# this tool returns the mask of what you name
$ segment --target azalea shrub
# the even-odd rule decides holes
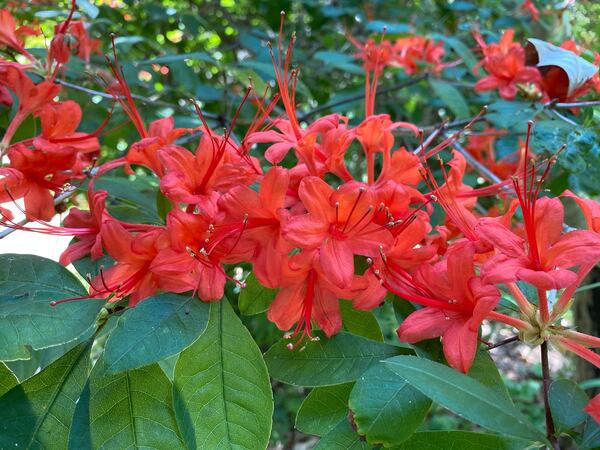
[[[159,449],[268,448],[303,437],[316,448],[475,449],[600,448],[600,396],[589,396],[574,377],[564,378],[552,368],[550,357],[580,358],[600,369],[600,338],[578,330],[570,308],[600,260],[600,144],[595,106],[600,104],[599,56],[581,17],[598,11],[596,5],[545,5],[540,2],[425,2],[409,7],[351,2],[302,2],[280,11],[281,5],[227,2],[183,6],[180,2],[74,1],[65,3],[9,1],[0,12],[0,210],[1,238],[38,233],[73,238],[55,261],[31,254],[0,253],[0,448],[72,449],[150,447]],[[538,421],[511,397],[495,355],[518,344],[534,349],[541,362],[527,373],[539,372]],[[446,410],[461,418],[456,429],[439,429],[434,423]],[[430,7],[431,17],[414,16]]]

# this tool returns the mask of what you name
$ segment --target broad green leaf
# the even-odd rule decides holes
[[[104,357],[106,372],[113,373],[133,369],[148,365],[178,353],[193,343],[204,330],[208,321],[209,305],[194,296],[165,293],[147,299],[125,312],[119,319],[115,329],[110,333],[105,346]]]
[[[26,360],[17,360],[5,363],[21,383],[30,378],[51,364],[79,344],[81,341],[89,339],[89,336],[81,336],[78,338],[63,344],[38,350],[29,349],[31,357]]]
[[[414,434],[406,441],[393,449],[395,450],[497,450],[523,450],[529,447],[529,443],[523,440],[506,436],[483,433],[479,433],[464,431],[450,430],[452,431],[436,431],[418,432]]]
[[[352,428],[347,419],[346,418],[341,421],[330,431],[326,435],[322,437],[314,448],[314,450],[370,450],[373,448],[364,441],[361,438]]]
[[[349,404],[359,434],[364,435],[370,444],[380,444],[386,446],[397,444],[404,441],[417,430],[425,418],[431,405],[431,400],[395,373],[385,364],[379,363],[363,374],[356,383],[349,398]]]
[[[356,380],[369,368],[384,359],[397,355],[411,353],[409,350],[378,342],[342,332],[329,339],[322,338],[318,341],[308,343],[304,351],[290,350],[286,347],[290,341],[283,339],[275,344],[265,353],[265,357],[270,375],[274,378],[289,384],[304,386],[319,386],[339,384]]]
[[[166,55],[144,60],[138,61],[133,64],[138,65],[165,64],[179,62],[183,62],[187,60],[195,60],[207,62],[211,63],[215,63],[215,61],[208,53],[204,52],[193,52],[189,53],[183,53]]]
[[[440,40],[448,44],[465,63],[471,71],[478,61],[473,52],[470,48],[457,38],[436,33],[432,33],[431,37],[436,40]]]
[[[68,441],[68,450],[75,450],[88,449],[92,448],[91,440],[90,419],[90,410],[89,406],[90,402],[90,385],[88,381],[85,385],[77,402],[73,416]]]
[[[319,51],[315,53],[314,58],[325,63],[325,64],[344,71],[344,72],[356,74],[361,75],[364,73],[363,69],[358,65],[354,63],[354,57],[346,54],[334,51]]]
[[[78,7],[88,15],[91,19],[95,19],[98,15],[99,13],[99,9],[95,6],[88,0],[77,0],[76,2]]]
[[[18,380],[11,370],[4,364],[0,362],[0,396],[7,392],[11,389],[18,384]]]
[[[120,46],[131,46],[138,43],[146,41],[146,40],[147,39],[142,36],[135,36],[131,35],[133,36],[120,36],[115,38],[114,41],[115,45]]]
[[[589,415],[585,423],[581,441],[579,446],[579,450],[586,450],[597,449],[600,445],[600,425]]]
[[[389,368],[436,402],[468,420],[490,430],[535,441],[545,441],[545,435],[533,426],[505,397],[475,380],[444,365],[421,358],[410,356],[398,356],[385,361]]]
[[[411,30],[411,25],[404,23],[398,23],[379,20],[374,20],[367,23],[365,28],[370,31],[378,33],[381,33],[384,28],[386,28],[386,33],[391,34],[409,33]]]
[[[177,361],[179,357],[179,353],[174,355],[160,361],[159,362],[160,367],[170,380],[173,381],[174,376],[174,372]]]
[[[72,419],[78,399],[85,384],[90,364],[89,352],[90,344],[81,344],[35,376],[15,387],[0,398],[0,448],[66,448]]]
[[[346,418],[348,414],[348,399],[353,386],[352,382],[338,385],[321,387],[314,388],[303,401],[298,411],[296,418],[295,427],[302,432],[319,436],[324,436],[340,422]]]
[[[372,312],[358,310],[353,308],[351,302],[347,301],[341,301],[340,306],[342,317],[344,330],[352,334],[368,338],[376,341],[383,342],[384,338],[380,327],[375,316]]]
[[[172,407],[172,386],[167,377],[157,364],[110,376],[105,371],[101,359],[91,372],[89,383],[89,415],[91,448],[98,450],[137,448],[174,449],[184,449],[185,445],[179,435]]]
[[[105,255],[93,261],[90,256],[83,257],[73,262],[73,265],[77,271],[83,278],[87,278],[89,274],[89,276],[93,278],[100,274],[101,271],[105,271],[115,263],[115,262],[109,255]],[[74,239],[70,242],[73,243]]]
[[[95,319],[104,302],[96,299],[74,301],[52,306],[50,301],[85,296],[87,293],[75,276],[62,266],[51,260],[31,255],[3,254],[0,258],[0,291],[3,295],[0,299],[0,321],[3,325],[0,329],[0,360],[7,361],[21,359],[29,359],[28,346],[36,350],[61,344],[74,340],[85,333],[91,334],[95,328]]]
[[[456,87],[445,81],[434,79],[429,79],[429,83],[435,93],[450,110],[454,113],[457,118],[467,118],[470,114],[468,105],[464,97]]]
[[[489,105],[487,113],[485,117],[496,127],[501,128],[509,128],[513,126],[526,124],[528,120],[532,120],[539,107],[530,103],[526,102],[499,100]]]
[[[96,190],[101,189],[108,191],[107,208],[111,215],[120,220],[135,223],[142,223],[161,224],[162,220],[159,215],[155,201],[158,189],[158,185],[157,180],[149,176],[137,175],[128,177],[105,175],[94,182],[94,187]]]
[[[549,390],[549,400],[551,412],[556,425],[562,430],[565,431],[573,428],[581,423],[586,419],[587,415],[583,409],[589,401],[589,399],[585,392],[573,381],[565,379],[560,379],[551,383]]]
[[[512,404],[512,400],[510,396],[507,388],[501,376],[495,363],[487,351],[479,351],[476,356],[472,365],[468,373],[469,377],[473,378],[489,388],[494,390]]]
[[[166,221],[166,218],[169,212],[173,207],[172,202],[158,189],[156,199],[157,210],[158,214],[163,221]]]
[[[174,402],[176,418],[188,448],[208,449],[217,448],[238,448],[257,449],[266,448],[271,432],[273,405],[273,398],[267,370],[259,349],[252,337],[236,315],[226,298],[211,303],[208,327],[198,340],[180,354],[175,368],[174,381]]]
[[[238,306],[241,314],[246,315],[255,315],[263,312],[267,310],[275,297],[277,293],[278,289],[270,289],[262,286],[252,272],[245,281],[246,286],[240,291],[238,302]]]

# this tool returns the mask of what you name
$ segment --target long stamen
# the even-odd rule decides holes
[[[348,224],[349,223],[354,212],[358,204],[360,199],[365,191],[365,188],[361,187],[360,186],[359,191],[359,192],[349,213],[344,226],[342,230],[342,233],[344,233]]]

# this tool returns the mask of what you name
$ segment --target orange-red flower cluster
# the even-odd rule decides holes
[[[379,306],[390,292],[419,306],[397,329],[400,340],[412,343],[441,336],[447,362],[464,373],[473,365],[482,321],[497,321],[517,329],[523,340],[535,344],[547,341],[575,353],[600,366],[600,357],[588,348],[600,346],[600,339],[565,328],[560,321],[581,281],[600,259],[600,204],[566,192],[579,203],[588,223],[588,230],[564,230],[562,199],[539,196],[554,159],[534,161],[526,141],[522,157],[494,168],[504,182],[476,190],[463,182],[467,162],[462,154],[454,150],[451,160],[433,169],[427,160],[455,144],[455,134],[432,148],[407,149],[397,145],[393,132],[399,126],[417,132],[415,125],[394,121],[388,114],[374,114],[379,55],[366,68],[376,74],[366,87],[367,113],[355,127],[344,117],[334,113],[302,125],[296,111],[296,70],[291,70],[292,44],[272,57],[279,93],[268,101],[249,88],[240,109],[249,98],[259,108],[243,139],[234,139],[231,128],[221,134],[210,128],[198,107],[201,137],[193,152],[177,143],[177,138],[192,130],[176,128],[172,117],[147,123],[137,109],[116,58],[110,63],[115,82],[106,87],[127,113],[140,135],[124,157],[97,168],[96,176],[136,165],[154,174],[171,207],[164,224],[130,224],[112,217],[106,206],[107,192],[88,187],[89,212],[72,207],[61,228],[47,224],[54,212],[52,192],[59,193],[65,184],[84,176],[98,147],[97,136],[77,132],[82,110],[70,100],[55,101],[60,88],[54,81],[64,55],[61,38],[57,38],[56,58],[48,62],[46,80],[36,84],[27,76],[32,67],[4,61],[0,66],[0,83],[18,99],[18,109],[1,142],[9,163],[1,168],[1,202],[24,198],[27,217],[36,222],[30,230],[78,237],[60,258],[64,265],[89,254],[94,260],[106,253],[115,263],[90,280],[89,298],[128,299],[130,307],[159,291],[191,292],[203,301],[221,300],[227,280],[244,287],[243,281],[231,275],[231,266],[249,262],[259,283],[278,290],[267,317],[296,340],[289,347],[317,338],[315,327],[330,337],[342,328],[339,299],[350,299],[356,309],[369,310]],[[499,44],[484,45],[484,66],[491,74],[478,88],[499,88],[506,97],[514,96],[519,81],[539,82],[538,72],[521,64],[522,49],[507,32]],[[392,55],[414,61],[417,54],[437,65],[442,54],[422,41],[412,38],[393,47]],[[500,188],[506,201],[504,214],[480,214],[475,207],[479,196],[499,193]],[[32,114],[42,120],[42,134],[17,143],[12,138],[20,123]],[[471,138],[469,146],[485,164],[494,161],[492,140]],[[519,309],[518,318],[498,310],[502,288],[509,291]],[[346,162],[352,143],[363,152],[366,170]],[[535,303],[527,298],[517,283],[526,283],[538,291]],[[442,225],[433,226],[434,202],[446,213]],[[22,42],[6,31],[8,45],[23,53]],[[273,108],[281,101],[286,114],[272,118]],[[57,35],[71,32],[72,23],[57,27]],[[4,225],[19,227],[4,211]],[[263,155],[255,151],[262,146],[266,148]]]
[[[361,59],[366,70],[380,72],[386,67],[401,67],[408,74],[414,74],[424,69],[428,69],[437,74],[445,66],[442,60],[445,52],[443,47],[440,43],[419,35],[399,38],[394,42],[383,39],[378,43],[372,39],[368,39],[366,43],[361,43],[350,36],[349,38],[352,42],[359,50],[355,55],[357,58]]]
[[[30,63],[24,64],[0,59],[0,104],[11,105],[16,98],[18,107],[0,142],[0,156],[8,158],[8,163],[1,168],[1,183],[4,188],[0,194],[0,203],[23,199],[26,215],[43,220],[50,220],[54,214],[54,197],[62,191],[65,184],[84,178],[84,170],[90,165],[100,148],[96,133],[89,134],[76,131],[81,122],[82,112],[78,104],[69,100],[56,100],[62,88],[55,81],[56,75],[71,55],[71,48],[76,47],[79,57],[89,58],[89,52],[97,49],[99,41],[89,38],[82,22],[73,22],[71,18],[75,7],[75,2],[67,20],[57,25],[46,62],[39,61],[25,49],[23,38],[28,35],[38,34],[36,30],[26,26],[16,27],[14,19],[8,10],[0,10],[0,45],[4,45],[26,57]],[[41,121],[40,135],[19,141],[13,139],[24,121],[33,116]],[[11,213],[3,207],[2,214],[10,219]],[[36,77],[42,78],[40,82],[33,81]]]
[[[472,69],[476,75],[481,66],[488,74],[476,82],[475,91],[480,92],[497,90],[502,98],[510,100],[515,98],[519,92],[528,97],[537,95],[541,101],[557,100],[563,102],[574,101],[592,91],[600,93],[600,79],[597,72],[571,92],[569,92],[570,81],[567,73],[559,64],[546,66],[542,68],[526,65],[526,49],[519,43],[514,41],[514,29],[508,29],[502,35],[498,43],[487,44],[479,33],[475,31],[474,36],[483,54],[483,59]],[[567,40],[560,47],[579,56],[584,51],[572,40]],[[594,51],[594,62],[596,66],[600,61],[600,54]],[[531,3],[525,2],[524,5],[529,4],[528,10],[533,14],[531,7],[535,8]]]

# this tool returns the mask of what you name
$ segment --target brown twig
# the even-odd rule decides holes
[[[561,450],[555,434],[555,429],[549,402],[549,387],[551,382],[548,358],[548,351],[547,342],[545,341],[540,345],[542,372],[542,390],[544,403],[546,424],[547,436],[554,450]]]
[[[363,99],[365,97],[365,93],[360,93],[334,102],[325,104],[317,107],[301,116],[300,115],[299,121],[305,121],[312,116],[323,111],[340,106],[344,104]],[[396,84],[390,87],[378,90],[378,95],[382,95],[399,90],[406,87],[413,85],[428,78],[429,74],[425,72],[424,74]]]

